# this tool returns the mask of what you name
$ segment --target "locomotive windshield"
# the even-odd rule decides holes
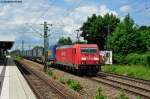
[[[97,48],[81,48],[81,53],[84,54],[93,54],[97,53]]]

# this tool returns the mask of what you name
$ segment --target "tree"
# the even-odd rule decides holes
[[[63,37],[61,38],[60,38],[57,44],[60,45],[71,45],[72,43],[72,41],[70,37],[65,38]]]
[[[103,17],[99,15],[97,17],[96,14],[93,14],[90,18],[89,16],[86,22],[85,21],[82,27],[79,29],[82,31],[81,35],[84,39],[85,41],[86,39],[87,43],[96,43],[99,47],[100,49],[104,49],[105,42],[107,38],[107,36],[111,34],[113,32],[117,25],[120,21],[115,15],[107,13],[107,14],[103,16]]]
[[[34,46],[33,49],[42,48],[44,47],[40,46],[36,45],[38,46]]]
[[[146,49],[146,51],[149,50],[150,52],[150,25],[149,27],[147,26],[143,26],[139,27],[139,28],[138,32],[139,31],[141,35],[141,39],[142,39],[144,44],[142,45],[145,45]]]
[[[82,41],[81,40],[73,42],[73,44],[87,44],[87,42],[86,41]]]
[[[142,51],[145,50],[145,47],[142,42],[141,35],[137,30],[137,28],[134,23],[133,18],[132,20],[129,14],[124,18],[124,20],[123,21],[119,23],[115,30],[112,34],[111,36],[110,34],[108,41],[107,39],[107,44],[109,47],[109,49],[112,49],[115,54],[125,55],[129,53]]]

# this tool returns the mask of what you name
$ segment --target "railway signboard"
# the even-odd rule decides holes
[[[100,51],[100,55],[102,59],[103,64],[113,64],[112,55],[112,51]]]

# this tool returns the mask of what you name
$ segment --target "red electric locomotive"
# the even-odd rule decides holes
[[[69,69],[67,68],[80,72],[86,72],[86,73],[88,72],[97,73],[100,66],[99,50],[97,45],[95,44],[74,44],[74,45],[59,47],[57,47],[56,52],[56,59],[55,64],[66,68]]]

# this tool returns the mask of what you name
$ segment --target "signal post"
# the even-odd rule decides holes
[[[43,69],[46,73],[47,69],[47,65],[48,55],[48,44],[49,46],[48,40],[48,36],[51,36],[49,35],[48,34],[48,25],[52,26],[52,24],[47,24],[46,20],[44,23],[44,36],[43,34],[44,38],[44,68]],[[42,25],[43,25],[43,24],[42,23]]]

